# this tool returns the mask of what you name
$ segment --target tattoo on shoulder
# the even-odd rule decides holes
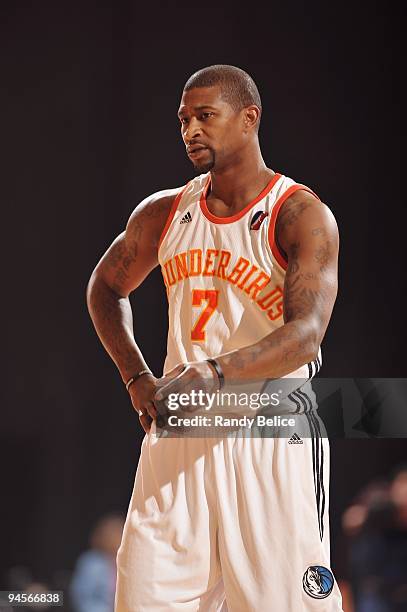
[[[311,234],[315,236],[320,235],[325,235],[326,233],[326,229],[323,227],[318,227],[313,229],[312,230]]]
[[[148,218],[156,218],[166,212],[169,212],[173,202],[173,197],[166,197],[151,203],[150,205],[145,207],[143,211],[141,212],[141,216],[144,216]]]
[[[278,215],[277,222],[277,228],[276,228],[278,232],[284,230],[288,226],[294,224],[305,210],[311,206],[311,202],[300,200],[287,200],[284,204],[281,210]]]

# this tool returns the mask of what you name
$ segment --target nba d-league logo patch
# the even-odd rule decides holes
[[[332,591],[334,583],[334,578],[332,572],[327,568],[323,566],[310,566],[305,572],[303,578],[303,587],[305,592],[311,597],[317,599],[323,599],[329,596]]]
[[[268,215],[268,213],[263,211],[257,211],[253,216],[253,217],[250,224],[250,230],[258,230],[264,220]]]

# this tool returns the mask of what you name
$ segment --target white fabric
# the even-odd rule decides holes
[[[304,573],[310,565],[330,566],[328,507],[329,447],[327,439],[318,441],[323,459],[322,470],[325,499],[323,518],[325,528],[322,541],[319,532],[312,456],[313,448],[306,414],[296,424],[296,433],[302,438],[303,444],[289,444],[288,438],[263,438],[239,437],[237,433],[223,439],[205,438],[160,438],[153,432],[145,436],[121,546],[118,555],[118,572],[116,612],[160,612],[175,610],[186,612],[309,612],[314,611],[337,612],[342,610],[340,594],[336,582],[331,594],[323,599],[314,599],[304,592],[302,582]]]

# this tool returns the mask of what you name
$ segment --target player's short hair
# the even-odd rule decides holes
[[[260,114],[256,128],[258,132],[262,109],[261,98],[257,86],[249,74],[240,68],[230,65],[219,64],[203,68],[194,73],[187,81],[184,87],[184,92],[194,88],[220,86],[222,94],[222,98],[237,112],[253,104],[259,108]]]

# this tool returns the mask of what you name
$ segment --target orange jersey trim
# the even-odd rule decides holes
[[[164,238],[168,231],[177,209],[181,199],[183,195],[190,183],[189,181],[177,194],[171,207],[170,212],[160,237],[158,245],[158,251],[160,248]]]
[[[288,262],[280,250],[275,239],[275,230],[278,213],[286,200],[295,192],[299,190],[303,190],[308,192],[313,195],[318,199],[320,199],[312,190],[305,186],[300,184],[295,184],[290,187],[282,194],[273,207],[268,229],[268,240],[272,253],[279,264],[285,271],[288,266]]]
[[[210,212],[207,206],[206,196],[211,182],[211,177],[209,176],[205,184],[200,200],[200,207],[205,217],[212,222],[219,224],[225,224],[234,222],[240,219],[257,203],[266,196],[282,175],[280,173],[276,173],[270,181],[257,197],[248,204],[240,211],[234,215],[226,217],[218,217]]]

